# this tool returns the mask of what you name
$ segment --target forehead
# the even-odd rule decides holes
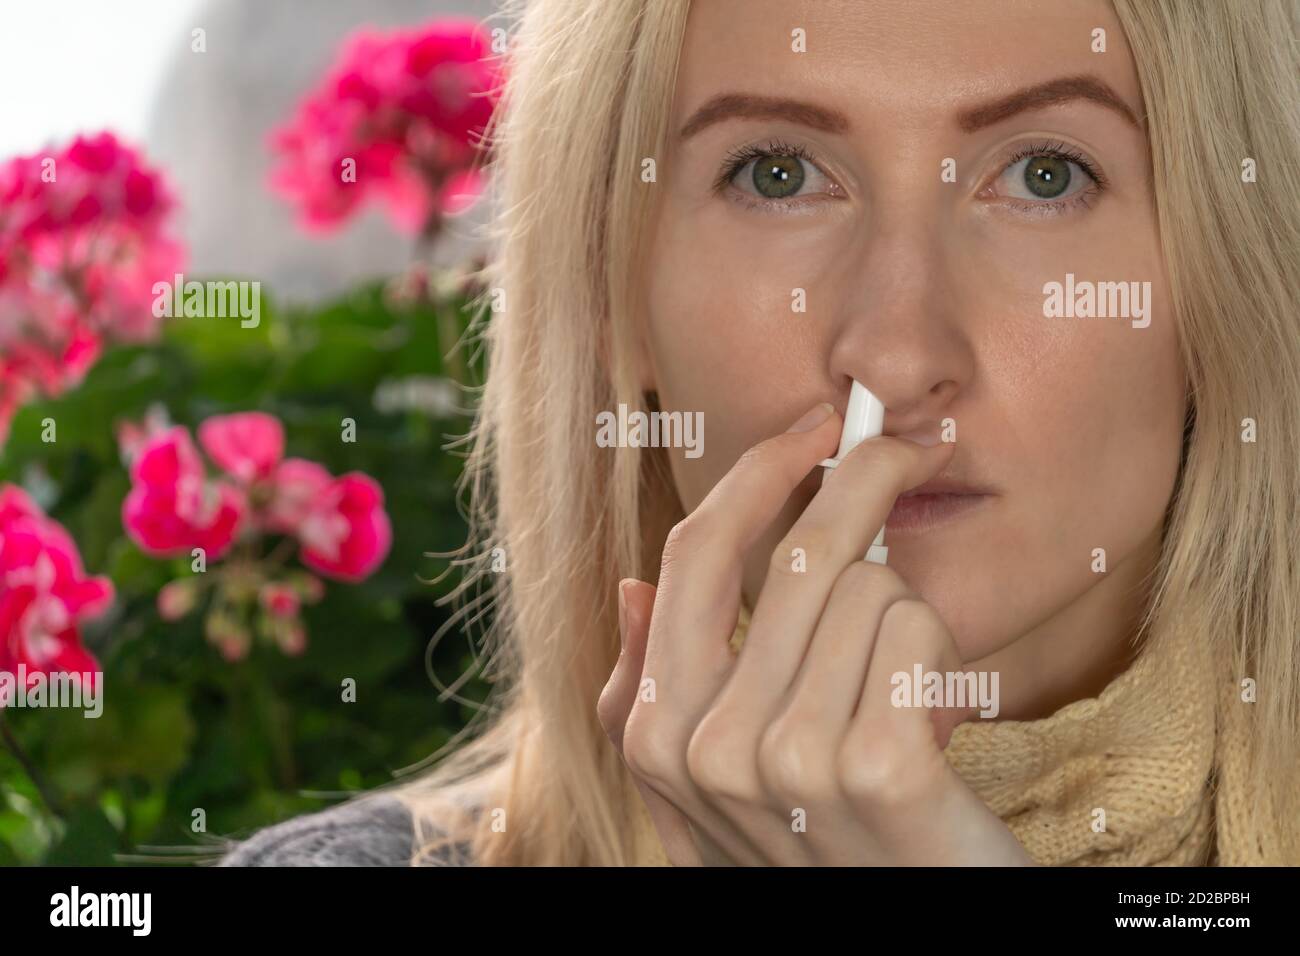
[[[1129,103],[1141,103],[1138,80],[1120,22],[1104,0],[804,0],[695,0],[689,15],[674,104],[676,129],[693,108],[717,93],[736,91],[759,95],[811,98],[851,115],[874,115],[905,126],[933,125],[962,107],[1060,77],[1090,74],[1101,78]],[[1094,30],[1105,30],[1105,52],[1094,52]],[[795,52],[796,29],[801,30],[805,52]]]

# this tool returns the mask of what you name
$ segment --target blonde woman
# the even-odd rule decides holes
[[[1300,163],[1296,4],[1287,0],[1075,0],[918,5],[904,0],[680,0],[533,0],[515,11],[510,88],[496,129],[499,251],[488,276],[505,307],[485,319],[490,361],[467,477],[479,524],[467,552],[464,619],[494,610],[488,653],[499,694],[470,739],[420,780],[264,831],[231,853],[230,863],[1189,865],[1300,864],[1300,562]],[[663,411],[705,426],[691,446],[598,441],[602,420]],[[885,403],[883,431],[830,468],[855,380]],[[902,693],[910,679],[967,674],[996,694],[980,703]],[[862,560],[883,524],[888,564]]]

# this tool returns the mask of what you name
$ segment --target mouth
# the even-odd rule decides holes
[[[992,491],[941,479],[937,479],[904,492],[898,497],[887,519],[885,527],[887,533],[904,534],[924,532],[967,516],[991,503],[996,496]]]

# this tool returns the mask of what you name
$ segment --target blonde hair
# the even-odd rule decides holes
[[[1112,0],[1133,53],[1146,106],[1160,233],[1192,401],[1186,457],[1164,542],[1158,588],[1151,606],[1152,640],[1203,641],[1211,648],[1224,698],[1219,704],[1219,727],[1244,716],[1246,752],[1231,754],[1231,771],[1248,776],[1251,790],[1271,800],[1269,836],[1279,844],[1251,856],[1300,865],[1300,563],[1294,553],[1300,538],[1300,272],[1300,90],[1297,84],[1300,5],[1293,0],[1164,0]],[[1242,707],[1241,684],[1247,677],[1258,684],[1258,703]],[[1259,182],[1243,183],[1245,161],[1253,160]],[[1242,440],[1248,418],[1258,427],[1255,443]]]
[[[602,454],[592,439],[596,413],[621,404],[646,409],[631,357],[640,310],[639,283],[655,188],[641,180],[642,159],[662,156],[689,4],[687,0],[513,0],[505,15],[516,20],[502,105],[492,129],[496,253],[484,271],[486,286],[505,292],[505,308],[475,320],[487,347],[487,371],[462,486],[470,498],[471,535],[457,562],[467,572],[455,592],[456,620],[472,624],[491,611],[481,654],[494,695],[431,771],[394,789],[417,819],[417,862],[464,847],[478,865],[625,865],[647,859],[631,825],[637,793],[597,721],[595,704],[618,656],[615,586],[625,576],[656,580],[663,534],[682,513],[661,448]],[[1294,304],[1300,300],[1300,184],[1295,3],[1284,0],[1232,3],[1198,0],[1114,0],[1137,64],[1150,125],[1155,197],[1192,396],[1185,457],[1148,617],[1152,639],[1211,642],[1225,688],[1250,675],[1260,684],[1244,761],[1260,779],[1300,763],[1300,565],[1291,552],[1300,540],[1300,324]],[[1276,804],[1288,862],[1297,862],[1293,787]],[[1259,442],[1245,445],[1238,432],[1244,417],[1258,421]],[[1256,160],[1260,182],[1243,185],[1239,172],[1246,157]],[[506,557],[504,574],[486,567],[492,554]]]

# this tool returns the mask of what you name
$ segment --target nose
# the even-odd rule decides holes
[[[914,221],[866,237],[856,255],[846,257],[828,359],[830,375],[844,412],[853,378],[865,385],[885,405],[884,434],[901,434],[931,426],[950,414],[959,397],[970,388],[975,366],[972,343],[961,320],[961,289],[948,265],[943,243],[936,229]]]

